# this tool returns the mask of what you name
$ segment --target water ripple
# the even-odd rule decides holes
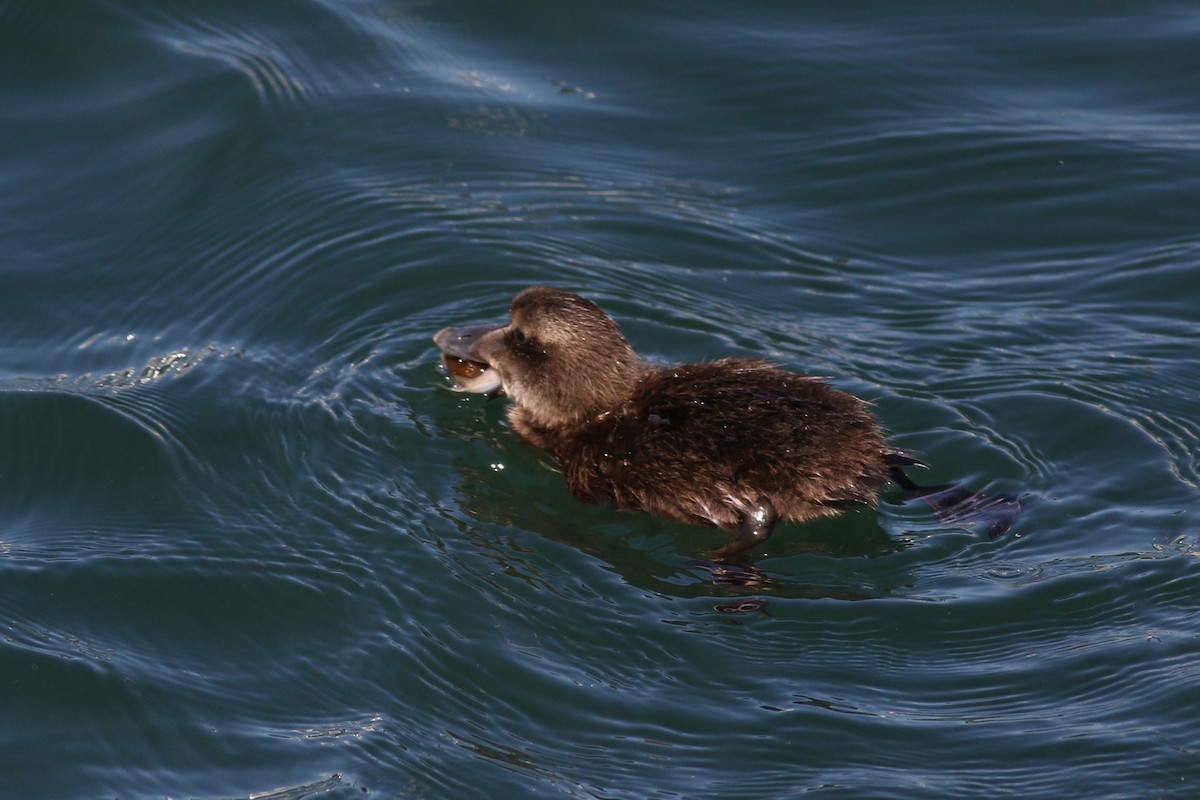
[[[286,30],[263,25],[261,19],[253,21],[236,14],[188,13],[181,7],[156,6],[143,8],[139,13],[139,26],[169,47],[186,54],[216,61],[230,67],[244,77],[264,106],[288,106],[312,101],[313,86],[320,88],[320,82],[310,71],[311,61]]]
[[[6,784],[54,795],[233,797],[535,795],[601,798],[851,796],[1164,796],[1195,774],[1195,685],[1198,447],[1194,269],[1195,122],[1189,110],[1196,15],[1164,6],[1074,14],[935,9],[851,11],[752,3],[682,16],[666,7],[305,1],[285,5],[127,2],[2,5],[9,114],[2,163],[6,337],[0,347],[0,673],[10,686],[1,751]],[[500,317],[519,288],[544,281],[580,290],[612,311],[639,350],[658,363],[745,354],[823,376],[870,401],[897,441],[926,453],[930,479],[1022,494],[1028,508],[1011,535],[992,543],[888,492],[880,509],[781,529],[738,582],[703,561],[725,534],[586,506],[567,494],[560,475],[507,430],[503,404],[448,392],[429,335],[447,323]]]

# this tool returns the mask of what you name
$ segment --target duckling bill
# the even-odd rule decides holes
[[[862,401],[815,378],[790,372],[757,360],[734,358],[662,368],[651,366],[638,357],[613,319],[592,301],[560,289],[536,285],[515,296],[507,324],[443,329],[434,336],[448,370],[462,391],[506,394],[512,403],[507,415],[512,428],[524,442],[551,455],[562,467],[570,493],[582,501],[654,514],[680,523],[712,525],[737,533],[733,541],[716,551],[721,556],[737,555],[767,540],[779,520],[800,522],[838,513],[853,504],[876,506],[880,489],[892,479],[912,496],[929,495],[933,506],[961,514],[964,504],[993,508],[999,498],[1002,515],[990,519],[993,537],[1010,526],[1018,506],[1011,496],[982,497],[953,486],[925,489],[910,481],[900,467],[921,463],[889,443]]]

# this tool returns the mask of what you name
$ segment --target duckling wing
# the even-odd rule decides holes
[[[876,490],[887,478],[882,456],[886,446],[881,432],[860,401],[819,381],[754,361],[726,360],[651,372],[597,440],[593,455],[597,467],[588,484],[601,487],[622,507],[639,508],[683,521],[707,521],[727,528],[741,524],[745,509],[769,499],[783,518],[799,519],[832,512],[847,501],[873,502]]]

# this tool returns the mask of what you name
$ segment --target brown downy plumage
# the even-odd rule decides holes
[[[801,521],[838,512],[851,503],[875,505],[880,487],[893,478],[914,489],[898,467],[919,462],[889,444],[862,401],[813,378],[783,370],[760,361],[733,358],[662,368],[651,367],[637,356],[614,321],[593,302],[559,289],[535,285],[513,299],[508,325],[443,329],[435,337],[449,368],[467,391],[486,392],[501,389],[514,402],[507,415],[514,430],[527,443],[550,454],[562,466],[570,492],[581,500],[651,513],[683,523],[711,524],[738,532],[738,538],[717,552],[728,556],[767,540],[777,520]]]

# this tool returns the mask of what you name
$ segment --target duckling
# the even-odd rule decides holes
[[[512,300],[508,324],[442,329],[434,337],[449,371],[463,391],[505,394],[512,401],[507,420],[523,442],[550,455],[562,467],[569,492],[582,501],[649,513],[681,523],[711,525],[737,534],[733,541],[715,551],[719,557],[734,557],[768,540],[778,521],[800,522],[839,513],[852,504],[876,506],[880,489],[891,479],[913,496],[924,494],[974,500],[985,499],[950,486],[925,489],[909,481],[900,467],[923,464],[907,452],[891,445],[863,401],[816,378],[787,371],[760,360],[735,358],[655,368],[637,355],[614,320],[593,301],[557,288],[533,285]]]

